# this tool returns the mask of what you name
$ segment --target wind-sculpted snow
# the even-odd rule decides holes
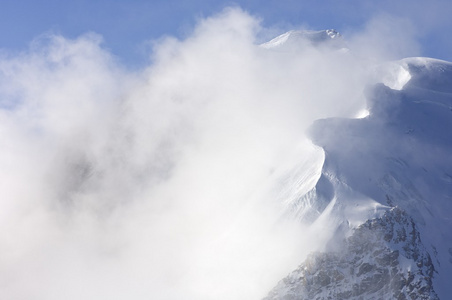
[[[366,89],[368,116],[360,119],[347,119],[335,118],[318,120],[311,126],[309,133],[314,143],[322,147],[325,153],[325,160],[321,176],[316,186],[308,193],[292,201],[288,208],[296,216],[305,222],[327,222],[331,227],[331,242],[326,247],[326,252],[315,254],[274,289],[268,299],[317,299],[437,299],[436,292],[443,300],[452,293],[448,280],[452,277],[452,262],[450,252],[452,248],[452,200],[452,161],[449,156],[452,151],[452,68],[450,63],[426,58],[410,58],[382,67],[388,72],[395,72],[382,77],[393,84],[391,88],[381,83]],[[393,238],[387,239],[382,232],[411,232],[413,238],[404,240],[401,247]],[[377,263],[381,253],[394,259],[386,266]],[[379,241],[375,247],[368,248],[369,238]],[[387,211],[395,205],[399,208]]]

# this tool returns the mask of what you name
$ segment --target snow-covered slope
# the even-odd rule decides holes
[[[452,273],[452,63],[426,58],[408,58],[381,66],[375,72],[380,82],[366,91],[368,116],[360,119],[345,119],[335,118],[318,120],[310,127],[309,134],[313,142],[324,149],[325,159],[321,176],[313,189],[289,201],[288,208],[292,214],[304,222],[329,224],[331,232],[330,242],[323,252],[314,254],[274,288],[266,299],[437,299],[448,299],[452,293],[450,282]],[[290,32],[267,43],[266,47],[281,47],[295,34]]]

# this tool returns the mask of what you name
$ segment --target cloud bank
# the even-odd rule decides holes
[[[256,45],[256,37],[264,31],[257,19],[235,7],[201,21],[184,41],[168,37],[155,41],[150,64],[139,71],[127,71],[102,46],[101,37],[89,33],[74,40],[52,35],[37,39],[26,53],[3,55],[0,59],[0,259],[0,299],[258,299],[303,259],[307,252],[322,246],[322,234],[328,230],[317,224],[316,229],[282,217],[284,209],[284,196],[292,189],[311,188],[320,172],[324,153],[307,141],[304,132],[314,120],[327,117],[351,117],[364,107],[363,88],[373,80],[373,65],[391,56],[391,49],[400,49],[401,56],[415,44],[409,34],[402,39],[377,20],[364,32],[358,33],[350,39],[358,54],[306,46],[293,52],[270,51]],[[289,176],[298,177],[295,187]]]

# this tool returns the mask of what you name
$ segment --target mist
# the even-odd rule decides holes
[[[403,27],[411,28],[409,23],[403,21],[396,31],[388,30],[386,17],[373,19],[367,28],[350,36],[350,51],[317,48],[309,44],[288,53],[258,47],[258,37],[275,29],[261,27],[259,20],[238,8],[229,8],[216,15],[200,20],[192,33],[182,40],[167,36],[153,42],[149,65],[134,71],[128,70],[103,46],[101,36],[90,32],[73,40],[50,34],[37,38],[24,53],[2,53],[0,64],[0,299],[258,299],[266,294],[276,282],[298,265],[309,252],[323,247],[329,234],[326,225],[312,227],[284,216],[286,199],[291,193],[311,190],[320,175],[324,152],[306,139],[305,131],[315,119],[330,117],[354,117],[365,107],[364,88],[375,80],[375,64],[418,52],[416,41]]]

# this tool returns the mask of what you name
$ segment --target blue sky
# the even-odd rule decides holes
[[[198,19],[220,12],[224,7],[235,5],[262,19],[262,24],[267,28],[275,28],[275,32],[301,27],[313,29],[322,29],[333,28],[344,33],[362,30],[373,17],[384,14],[412,22],[417,39],[421,45],[421,55],[428,56],[452,61],[452,44],[449,30],[452,26],[450,15],[452,8],[450,1],[440,0],[427,1],[421,0],[383,1],[329,0],[314,1],[286,0],[282,1],[272,0],[263,1],[251,0],[247,1],[165,0],[146,1],[142,0],[75,0],[71,1],[51,0],[3,0],[0,5],[0,48],[15,52],[26,49],[29,43],[39,35],[50,32],[61,34],[68,38],[74,38],[84,33],[92,31],[103,36],[105,47],[127,64],[140,64],[147,55],[146,42],[168,34],[181,38],[188,34]]]

